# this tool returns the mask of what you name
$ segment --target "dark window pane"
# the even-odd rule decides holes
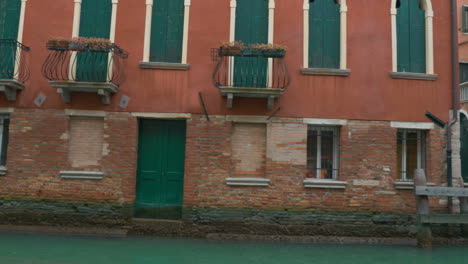
[[[321,134],[321,138],[322,142],[321,147],[321,173],[320,178],[323,179],[332,179],[333,177],[333,132],[331,131],[322,131]]]
[[[307,149],[307,177],[311,178],[315,178],[316,177],[317,153],[317,131],[311,130],[309,128],[308,132]]]

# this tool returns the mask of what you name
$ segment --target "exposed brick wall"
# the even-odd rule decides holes
[[[262,176],[271,180],[270,187],[232,187],[226,185],[226,178],[236,175],[232,168],[232,160],[236,159],[235,136],[237,127],[224,116],[212,116],[208,123],[203,115],[195,115],[187,121],[187,134],[184,191],[184,207],[245,208],[292,210],[348,211],[414,213],[414,192],[410,190],[396,190],[394,184],[398,177],[396,151],[396,129],[390,127],[390,122],[378,121],[350,121],[340,129],[340,167],[339,180],[347,183],[346,189],[317,189],[305,188],[303,184],[306,174],[307,126],[301,119],[289,118],[273,118],[270,123],[248,125],[249,137],[258,139],[263,134],[263,140],[252,140],[249,149],[265,153]],[[138,135],[137,118],[127,113],[107,112],[103,122],[102,155],[98,168],[105,173],[104,179],[99,181],[83,180],[66,180],[59,177],[59,171],[76,169],[69,163],[68,154],[71,138],[69,117],[61,110],[16,109],[11,115],[11,120],[7,164],[8,174],[0,178],[0,198],[37,199],[82,202],[106,202],[132,205],[135,197]],[[430,181],[443,186],[446,176],[444,130],[437,128],[427,134],[427,174]],[[443,201],[433,198],[433,209],[444,209]]]
[[[340,171],[338,180],[347,182],[346,189],[327,189],[305,188],[303,184],[306,174],[307,125],[300,119],[277,118],[267,125],[266,160],[265,177],[271,180],[270,187],[231,187],[226,185],[225,179],[233,174],[229,169],[233,140],[230,138],[235,127],[222,116],[213,116],[211,123],[198,116],[194,116],[189,122],[188,129],[186,164],[185,206],[228,208],[254,208],[341,211],[393,212],[400,213],[415,213],[415,199],[413,190],[397,190],[394,184],[400,176],[397,170],[397,129],[390,128],[390,122],[382,121],[348,121],[348,124],[340,128]],[[427,174],[430,182],[443,186],[445,179],[444,130],[436,128],[429,133],[427,139]],[[435,197],[432,201],[432,210],[444,210],[443,202]]]
[[[68,154],[70,137],[69,124],[69,117],[61,110],[23,109],[17,109],[11,115],[7,163],[8,172],[6,176],[0,177],[0,198],[56,200],[61,201],[105,202],[123,204],[133,203],[134,196],[137,155],[137,125],[136,118],[126,113],[108,113],[104,120],[104,133],[102,145],[102,157],[98,167],[105,173],[104,180],[74,180],[62,179],[58,176],[60,171],[74,169],[68,160]]]
[[[232,151],[231,162],[232,169],[231,176],[236,177],[264,177],[265,175],[266,136],[266,124],[256,124],[234,123],[231,139],[231,147]]]

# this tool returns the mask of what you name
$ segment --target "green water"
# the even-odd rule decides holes
[[[25,235],[12,235],[0,235],[0,263],[29,264],[62,264],[95,263],[100,264],[115,263],[136,263],[179,264],[186,263],[195,264],[199,263],[234,264],[262,263],[273,264],[292,264],[301,263],[314,264],[331,263],[348,264],[422,263],[427,264],[434,263],[461,264],[468,263],[468,248],[458,247],[439,247],[431,251],[421,250],[414,247],[382,246],[353,246],[264,243],[226,242],[186,239],[144,238],[139,237],[125,238],[92,238]]]

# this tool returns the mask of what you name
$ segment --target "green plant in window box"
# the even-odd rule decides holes
[[[282,45],[270,43],[266,44],[253,44],[249,45],[250,51],[252,56],[261,56],[273,58],[281,58],[285,56],[285,53],[287,49],[287,47]]]
[[[52,37],[54,38],[49,38],[49,39],[46,44],[46,48],[50,50],[57,50],[64,51],[69,49],[70,40],[66,38],[56,37]]]
[[[241,41],[233,41],[231,42],[221,42],[220,51],[220,56],[238,56],[242,54],[242,52],[245,48],[245,46],[243,42]]]

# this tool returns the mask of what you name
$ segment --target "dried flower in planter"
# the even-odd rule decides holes
[[[87,39],[88,43],[88,47],[90,51],[104,51],[109,52],[112,47],[112,43],[109,39],[97,38],[89,38]]]
[[[68,50],[69,48],[70,40],[66,38],[56,37],[52,37],[54,38],[49,38],[49,39],[46,44],[46,48],[50,50]]]

